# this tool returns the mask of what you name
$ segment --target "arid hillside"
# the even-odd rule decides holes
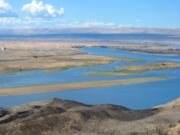
[[[48,100],[26,104],[4,109],[2,107],[0,110],[0,135],[36,135],[34,134],[43,135],[73,135],[77,134],[84,135],[132,135],[147,135],[151,134],[158,135],[165,135],[173,131],[173,135],[178,135],[178,123],[180,119],[180,105],[179,99],[169,104],[150,109],[142,110],[131,110],[121,106],[109,105],[87,105],[73,101],[69,101],[57,99]],[[177,130],[173,130],[174,127]]]

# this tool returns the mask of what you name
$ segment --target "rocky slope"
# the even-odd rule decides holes
[[[78,102],[56,99],[48,100],[21,105],[9,108],[0,108],[0,135],[37,135],[71,135],[75,134],[90,135],[96,135],[103,134],[101,135],[136,134],[140,134],[148,132],[152,132],[159,126],[163,127],[163,129],[173,125],[172,129],[173,128],[178,125],[180,118],[180,101],[179,99],[169,104],[150,109],[144,110],[131,110],[127,108],[121,106],[109,105],[86,105]]]

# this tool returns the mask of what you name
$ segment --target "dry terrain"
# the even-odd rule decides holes
[[[119,68],[120,71],[143,71],[158,70],[164,70],[173,69],[180,68],[180,63],[168,62],[159,62],[149,65],[132,65],[128,66],[120,67]]]
[[[133,79],[115,80],[100,81],[88,82],[81,82],[67,83],[43,85],[27,86],[20,87],[8,88],[0,88],[0,97],[3,96],[21,95],[27,94],[40,93],[51,92],[75,90],[84,89],[92,88],[105,87],[119,85],[124,85],[131,84],[142,83],[156,81],[163,80],[171,78],[172,77],[150,77],[148,78],[139,78]]]
[[[53,72],[60,71],[75,67],[87,66],[103,64],[107,64],[116,61],[126,61],[133,62],[142,61],[136,59],[128,58],[110,57],[106,56],[88,55],[83,52],[78,48],[85,47],[112,47],[116,49],[132,51],[131,48],[136,50],[138,52],[169,55],[179,55],[180,51],[179,49],[172,47],[164,46],[160,46],[153,44],[148,43],[148,45],[144,46],[138,43],[134,44],[111,43],[93,42],[84,41],[74,42],[68,42],[44,41],[42,39],[39,41],[26,41],[28,42],[22,41],[0,41],[0,45],[5,45],[8,50],[4,52],[0,51],[0,73],[19,71],[29,70],[44,69],[50,69],[45,72]],[[142,51],[143,48],[146,48],[146,51]]]
[[[180,100],[178,99],[168,104],[149,109],[141,110],[132,110],[121,106],[111,105],[87,105],[80,103],[72,101],[68,101],[57,99],[51,99],[45,101],[35,102],[8,108],[0,108],[0,135],[64,135],[179,135],[180,130],[179,126],[180,118]]]
[[[180,68],[180,63],[171,62],[165,61],[167,62],[157,62],[152,64],[144,65],[134,65],[122,66],[115,69],[107,70],[101,70],[94,68],[89,68],[85,70],[87,71],[91,71],[91,73],[89,73],[85,76],[124,76],[131,75],[142,74],[146,71],[157,70],[170,70]]]
[[[153,54],[160,55],[176,56],[180,56],[180,48],[173,47],[168,46],[152,45],[121,45],[117,47],[113,47],[118,50],[127,51],[141,53]],[[180,47],[180,45],[178,46]]]
[[[44,69],[51,69],[48,71],[52,72],[57,70],[58,71],[56,68],[60,68],[67,69],[75,67],[77,67],[95,65],[104,64],[108,64],[114,61],[126,61],[133,62],[140,61],[136,59],[127,58],[111,57],[105,56],[89,55],[82,52],[77,48],[74,48],[72,44],[62,43],[48,42],[50,43],[40,42],[41,43],[34,42],[36,43],[30,42],[25,43],[23,42],[7,42],[6,45],[7,51],[4,52],[0,51],[0,73],[19,71],[29,70]],[[2,43],[0,44],[4,44],[6,43]]]
[[[0,108],[0,135],[168,135],[179,135],[180,131],[180,100],[178,99],[168,104],[145,110],[132,110],[121,106],[109,105],[87,105],[71,101],[65,101],[57,99],[52,99],[44,101],[31,103],[8,108]],[[140,60],[128,58],[111,57],[103,56],[89,55],[81,52],[79,48],[84,47],[113,47],[114,49],[144,53],[167,55],[173,55],[180,56],[180,50],[174,47],[162,46],[157,45],[148,40],[148,45],[143,45],[138,42],[136,44],[132,43],[113,43],[93,42],[89,39],[85,40],[88,42],[82,42],[80,38],[77,42],[61,42],[49,41],[49,42],[40,40],[39,42],[35,41],[4,41],[6,40],[0,41],[0,45],[5,45],[8,50],[4,52],[0,51],[0,73],[29,70],[46,69],[43,73],[46,73],[67,70],[67,69],[77,67],[103,64],[107,64],[116,61],[140,62]],[[0,96],[16,95],[37,93],[70,90],[92,88],[119,85],[139,83],[164,80],[170,77],[153,77],[151,78],[141,78],[122,80],[114,80],[91,82],[81,82],[61,84],[54,84],[34,86],[29,86],[13,88],[6,88],[0,89]],[[122,71],[120,75],[126,75],[129,73],[135,74],[136,71],[140,71],[172,69],[179,68],[179,64],[170,62],[160,62],[152,65],[138,66],[127,66],[116,70]],[[178,43],[179,45],[179,41],[167,41],[165,42]],[[110,75],[115,75],[115,72],[107,74]]]

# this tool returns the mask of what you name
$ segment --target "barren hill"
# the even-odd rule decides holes
[[[43,101],[30,103],[13,107],[7,108],[0,108],[0,135],[36,135],[34,134],[43,135],[71,135],[75,134],[90,135],[97,135],[101,134],[106,135],[131,134],[135,133],[142,134],[146,133],[148,128],[148,132],[154,132],[154,129],[158,129],[160,125],[164,128],[169,128],[169,126],[174,124],[173,127],[177,126],[180,119],[180,101],[179,99],[171,103],[154,108],[143,110],[132,110],[121,106],[111,105],[87,105],[73,101],[62,100],[58,99],[51,99]]]

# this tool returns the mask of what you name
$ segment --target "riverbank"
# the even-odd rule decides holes
[[[180,49],[176,47],[167,46],[163,45],[125,45],[127,46],[119,45],[121,46],[113,47],[113,48],[117,50],[126,51],[139,53],[152,54],[158,55],[173,56],[180,56]]]
[[[121,67],[120,66],[117,70],[117,72],[119,68],[119,71],[127,71],[125,72],[132,71],[132,72],[135,71],[133,72],[144,71],[159,70],[167,70],[180,68],[180,63],[170,62],[158,62],[153,64],[147,65],[132,65]]]
[[[65,70],[76,67],[90,66],[95,65],[108,64],[114,61],[142,62],[141,60],[129,58],[120,58],[104,56],[89,55],[84,53],[85,52],[80,51],[80,48],[85,47],[111,47],[118,50],[123,50],[133,52],[156,54],[161,54],[169,56],[170,55],[174,55],[178,56],[180,52],[179,53],[179,48],[176,48],[168,46],[159,45],[157,44],[162,44],[175,43],[169,40],[165,41],[158,41],[148,40],[142,43],[141,40],[127,41],[121,40],[123,41],[118,43],[110,42],[105,42],[105,43],[95,39],[88,41],[84,39],[74,42],[70,41],[68,42],[62,41],[58,41],[54,39],[51,41],[44,39],[37,39],[37,41],[32,41],[28,40],[26,43],[24,40],[20,41],[0,41],[0,44],[5,44],[7,49],[5,52],[0,52],[0,73],[14,72],[31,70],[46,69],[50,69],[44,73],[52,72],[63,71]],[[95,40],[97,42],[92,42]],[[145,51],[141,50],[145,49]]]
[[[93,76],[91,77],[95,76],[93,77],[100,76],[125,76],[132,75],[143,74],[143,72],[126,72],[113,70],[111,71],[106,71],[106,70],[102,72],[91,73],[87,73],[89,74],[84,76]]]
[[[89,68],[85,70],[87,71],[89,71],[92,73],[89,73],[85,76],[124,76],[133,75],[142,74],[146,72],[144,71],[160,70],[171,70],[180,68],[180,63],[170,62],[166,61],[168,62],[157,62],[152,64],[146,65],[130,65],[126,66],[116,67],[116,69],[106,70],[101,70],[93,68]]]
[[[151,77],[147,78],[139,78],[133,79],[115,80],[100,81],[88,82],[78,82],[70,83],[54,84],[44,85],[26,86],[22,87],[6,88],[0,88],[0,96],[4,96],[21,95],[30,94],[39,93],[52,92],[63,91],[67,91],[76,90],[92,88],[105,87],[113,86],[118,85],[124,85],[131,84],[142,83],[155,81],[164,80],[172,78],[173,77]]]
[[[46,69],[48,70],[43,73],[62,71],[67,70],[71,68],[89,66],[107,64],[111,63],[115,61],[139,62],[141,60],[130,58],[117,57],[103,56],[93,55],[89,55],[83,52],[78,48],[74,48],[72,45],[60,43],[55,43],[51,42],[47,43],[30,43],[32,42],[25,43],[21,43],[21,42],[16,44],[10,43],[6,45],[7,49],[8,50],[4,52],[0,52],[0,73],[16,72],[21,71],[37,70],[42,69]]]

